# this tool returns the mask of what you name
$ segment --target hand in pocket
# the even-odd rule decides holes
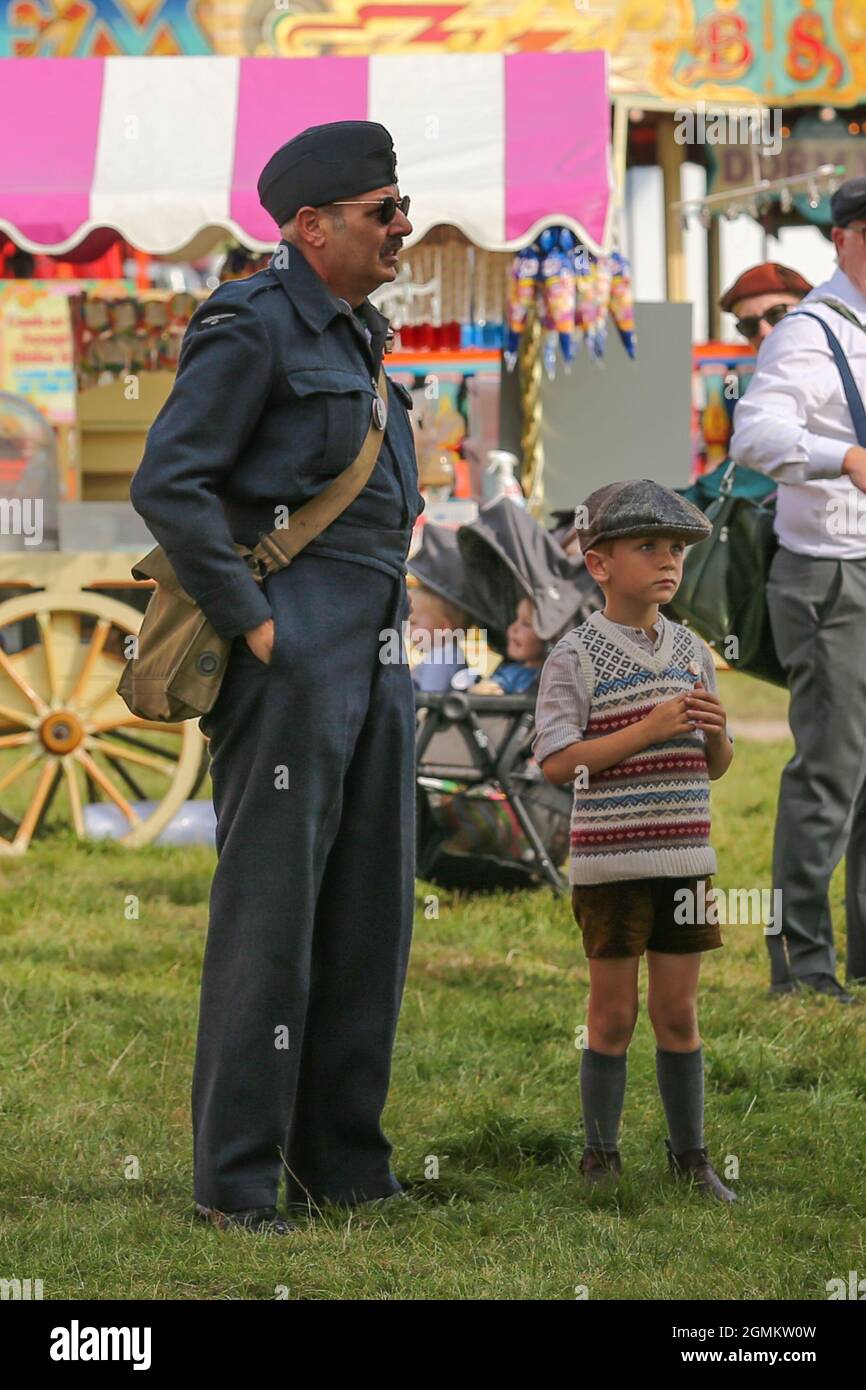
[[[266,666],[271,663],[274,641],[274,620],[270,618],[259,625],[245,633],[244,636],[247,646],[256,658]]]

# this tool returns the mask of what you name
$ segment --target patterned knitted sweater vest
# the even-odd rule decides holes
[[[570,883],[587,884],[648,877],[687,877],[714,874],[718,864],[710,843],[709,780],[702,732],[695,730],[670,740],[657,743],[590,777],[585,788],[576,779],[571,824]],[[694,687],[699,678],[701,654],[697,639],[684,626],[665,620],[661,645],[654,654],[632,642],[598,611],[567,636],[578,655],[590,698],[590,712],[584,736],[587,740],[616,732],[648,715],[652,707]]]

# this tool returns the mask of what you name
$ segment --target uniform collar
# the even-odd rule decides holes
[[[338,314],[348,319],[377,364],[381,361],[383,349],[387,351],[386,340],[389,334],[389,322],[366,297],[353,313],[350,307],[333,293],[297,248],[282,240],[269,264],[269,268],[275,275],[297,310],[311,329],[320,334]],[[369,347],[359,324],[354,321],[358,314],[370,329],[372,337]],[[277,257],[282,248],[281,261],[287,264],[277,264]]]

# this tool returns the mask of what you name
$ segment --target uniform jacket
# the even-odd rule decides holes
[[[280,522],[278,507],[288,507],[289,515],[351,464],[360,449],[369,423],[388,322],[366,299],[357,311],[371,330],[370,342],[350,306],[335,296],[302,255],[283,240],[267,268],[247,278],[223,284],[193,313],[182,342],[175,385],[148,433],[144,455],[130,486],[130,499],[173,564],[179,580],[223,637],[237,636],[272,616],[267,596],[233,546],[233,540],[252,545]],[[364,563],[402,576],[413,523],[423,509],[410,419],[411,397],[405,388],[389,380],[388,423],[376,466],[368,483],[349,508],[306,549]]]

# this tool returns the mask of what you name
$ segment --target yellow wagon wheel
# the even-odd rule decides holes
[[[70,821],[79,839],[85,839],[85,803],[102,798],[118,807],[129,827],[119,840],[130,848],[144,844],[159,834],[198,784],[204,744],[196,720],[173,724],[146,721],[133,716],[115,690],[125,662],[124,640],[140,628],[142,613],[114,599],[85,591],[44,591],[21,595],[0,604],[0,856],[24,853],[59,792],[64,793]],[[15,653],[3,649],[3,633],[9,624],[23,622],[34,640]],[[158,801],[151,813],[138,811],[135,801]]]

